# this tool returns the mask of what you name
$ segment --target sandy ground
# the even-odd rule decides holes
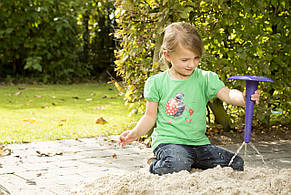
[[[177,173],[160,176],[151,174],[147,170],[143,169],[133,173],[119,175],[117,174],[109,174],[100,178],[93,182],[82,186],[78,189],[75,190],[74,194],[108,194],[112,195],[131,194],[142,194],[144,195],[151,194],[174,195],[181,194],[185,195],[190,194],[211,194],[266,194],[291,194],[291,169],[286,169],[250,168],[246,167],[244,172],[234,171],[230,168],[226,168],[216,167],[216,168],[205,170],[205,171],[194,169],[190,172],[184,171]]]
[[[291,195],[291,166],[277,168],[268,166],[253,166],[251,161],[248,161],[244,171],[235,171],[231,168],[225,168],[217,167],[212,169],[204,170],[193,169],[191,172],[183,171],[178,173],[168,174],[160,176],[148,173],[148,167],[145,167],[133,172],[120,174],[114,173],[109,173],[99,178],[92,182],[84,184],[73,190],[73,194],[123,195],[124,194],[158,195],[197,194],[201,195],[234,194],[240,195],[251,194],[259,194],[272,195],[276,194],[285,195]],[[275,159],[276,157],[275,152],[271,154]],[[289,149],[285,148],[288,154]],[[278,145],[277,141],[275,145]]]
[[[3,146],[11,151],[9,155],[3,155],[0,159],[0,183],[3,187],[2,191],[0,185],[0,194],[10,194],[16,195],[31,194],[102,194],[111,195],[118,194],[123,195],[132,194],[136,195],[167,194],[171,195],[190,194],[259,194],[269,195],[278,194],[291,195],[291,140],[282,140],[254,143],[261,155],[256,152],[249,146],[245,156],[243,149],[240,154],[245,159],[245,171],[242,172],[234,171],[230,168],[222,168],[218,167],[204,171],[195,169],[190,172],[182,171],[182,172],[160,176],[151,174],[148,171],[149,165],[146,164],[146,160],[152,155],[151,149],[140,143],[134,143],[123,148],[117,145],[116,141],[116,137],[100,137],[96,138],[87,138],[75,140],[62,140],[23,144],[11,144]],[[232,151],[236,151],[241,144],[228,144],[223,146]],[[265,165],[261,162],[264,156]],[[5,187],[9,193],[5,193]]]

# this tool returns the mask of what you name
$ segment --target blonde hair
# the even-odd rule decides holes
[[[171,67],[171,63],[167,61],[164,57],[163,53],[166,52],[170,54],[174,53],[179,45],[188,49],[199,55],[200,57],[202,56],[203,46],[202,40],[195,27],[188,23],[178,22],[169,25],[165,28],[163,42],[160,51],[160,57],[169,68]]]

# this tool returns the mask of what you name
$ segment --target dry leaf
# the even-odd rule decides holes
[[[44,157],[49,157],[59,155],[63,155],[63,152],[58,152],[53,154],[49,152],[45,153],[39,152],[41,151],[36,151],[37,154],[38,152],[38,156],[41,157],[46,156]]]
[[[32,180],[26,180],[26,183],[29,185],[36,185],[36,182]]]
[[[63,126],[64,124],[67,120],[61,120],[58,122],[58,126]]]
[[[117,143],[119,141],[117,140],[112,139],[109,137],[104,138],[103,140],[108,142]]]
[[[24,119],[23,121],[31,124],[36,122],[36,120],[32,119]]]
[[[117,154],[115,153],[111,156],[116,159],[117,159]]]
[[[12,151],[11,149],[7,148],[4,146],[0,146],[0,157],[5,156],[11,155]]]
[[[21,94],[23,92],[19,91],[14,94],[17,96]]]
[[[103,125],[107,123],[107,121],[102,117],[101,117],[96,120],[96,124],[102,124]]]
[[[48,157],[52,156],[51,153],[47,152],[49,153],[43,153],[39,151],[36,151],[36,153],[40,154],[38,156],[42,157],[43,156]]]

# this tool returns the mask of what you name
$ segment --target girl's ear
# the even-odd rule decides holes
[[[165,51],[164,50],[163,54],[165,58],[168,62],[172,62],[171,61],[169,54]]]

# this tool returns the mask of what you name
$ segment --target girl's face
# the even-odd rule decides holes
[[[166,52],[164,52],[164,55],[167,61],[169,61],[172,65],[169,72],[172,79],[179,80],[184,80],[188,78],[194,71],[200,62],[201,57],[192,51],[183,47],[178,46],[178,47],[174,53],[169,54]]]

